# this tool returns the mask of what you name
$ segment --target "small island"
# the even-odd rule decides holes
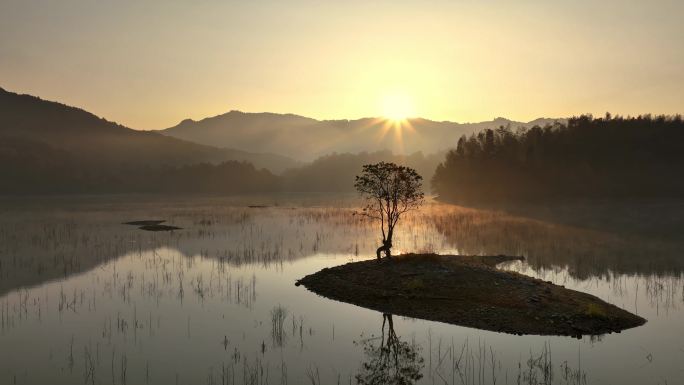
[[[596,297],[514,272],[497,269],[496,265],[503,262],[522,258],[503,256],[468,256],[425,254],[406,254],[380,260],[367,260],[324,269],[295,282],[322,296],[386,313],[514,334],[563,335],[578,337],[585,335],[598,335],[617,332],[644,324],[646,320]]]
[[[320,295],[386,313],[515,334],[564,335],[577,337],[617,332],[644,324],[646,320],[593,296],[514,272],[500,270],[495,266],[502,262],[524,258],[504,256],[468,256],[425,254],[407,254],[394,257],[391,252],[393,236],[397,224],[406,212],[415,210],[423,204],[422,177],[413,169],[392,163],[382,162],[363,166],[363,173],[356,177],[355,188],[366,199],[361,214],[380,224],[381,244],[376,251],[376,259],[351,263],[336,267],[324,269],[295,282]]]
[[[182,228],[174,226],[163,224],[167,220],[137,220],[135,221],[124,222],[123,224],[128,225],[138,226],[138,228],[142,230],[155,232],[160,231],[168,231],[181,230]]]

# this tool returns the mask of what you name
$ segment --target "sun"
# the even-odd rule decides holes
[[[382,101],[382,113],[385,118],[395,121],[403,121],[415,115],[414,103],[410,96],[404,93],[394,93],[385,95]]]

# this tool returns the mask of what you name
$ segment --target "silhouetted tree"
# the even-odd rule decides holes
[[[400,340],[394,330],[392,314],[383,313],[382,331],[379,344],[374,344],[379,338],[370,338],[361,341],[367,358],[356,377],[357,383],[364,385],[382,385],[386,384],[411,385],[422,378],[421,372],[424,366],[424,360],[420,353],[418,345]],[[387,333],[385,331],[387,325]]]
[[[349,183],[364,165],[384,161],[406,166],[414,169],[425,178],[431,178],[437,166],[442,160],[446,151],[427,155],[417,152],[409,155],[397,154],[385,150],[385,151],[353,153],[334,153],[322,156],[310,163],[287,171],[282,176],[284,190],[292,192],[300,191],[311,192],[354,192],[354,186]],[[332,174],[336,178],[329,178]]]
[[[402,214],[420,207],[423,202],[424,195],[421,190],[422,184],[422,178],[414,169],[392,163],[380,162],[375,164],[364,165],[362,174],[356,177],[355,188],[367,200],[363,209],[363,214],[369,217],[380,221],[382,236],[382,245],[375,251],[379,260],[383,250],[387,257],[391,257],[392,239],[395,227]]]

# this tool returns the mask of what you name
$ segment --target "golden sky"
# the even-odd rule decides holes
[[[1,0],[0,5],[0,87],[81,107],[99,115],[137,129],[162,129],[188,118],[199,119],[233,110],[293,113],[323,119],[379,116],[403,107],[408,115],[463,122],[489,120],[498,116],[527,121],[539,117],[563,117],[583,113],[684,113],[684,2],[678,1],[390,1],[347,1],[343,2],[277,1],[232,2],[224,0],[177,1],[72,1]]]

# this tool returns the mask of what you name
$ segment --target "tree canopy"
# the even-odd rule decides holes
[[[363,165],[362,175],[356,175],[355,188],[365,199],[363,214],[380,222],[382,237],[382,245],[376,251],[378,260],[383,250],[387,257],[391,257],[392,239],[395,227],[402,215],[407,212],[419,208],[425,198],[422,189],[422,177],[413,169],[408,167],[386,162],[379,163]]]
[[[445,160],[438,166],[432,181],[432,188],[441,198],[462,203],[489,201],[515,202],[519,201],[597,199],[628,199],[680,197],[684,194],[684,179],[679,177],[684,165],[684,124],[680,116],[663,116],[613,117],[609,114],[598,119],[588,115],[571,118],[566,122],[514,131],[507,127],[485,130],[467,137],[460,138],[455,149],[448,152]]]

